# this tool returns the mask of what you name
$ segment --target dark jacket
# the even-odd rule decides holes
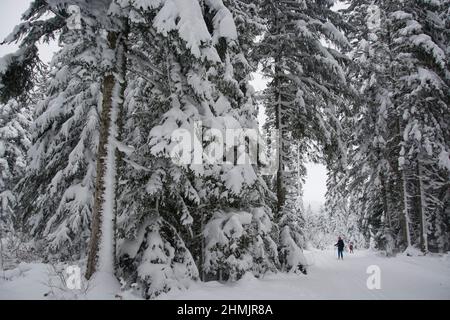
[[[338,250],[343,250],[345,245],[344,244],[343,240],[341,239],[334,245],[338,247]]]

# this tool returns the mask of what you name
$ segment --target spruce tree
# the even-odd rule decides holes
[[[356,28],[351,36],[355,39],[364,39],[355,46],[353,57],[362,67],[355,75],[355,81],[363,80],[360,92],[364,95],[362,106],[355,109],[356,131],[349,182],[349,188],[354,194],[355,207],[360,208],[364,226],[380,239],[375,241],[383,248],[389,243],[389,247],[402,248],[419,245],[424,252],[428,251],[428,238],[436,216],[443,216],[446,199],[443,192],[437,191],[446,189],[448,148],[446,141],[448,122],[448,93],[448,59],[445,54],[448,39],[442,14],[445,10],[445,2],[430,3],[423,1],[402,2],[388,1],[372,4],[366,1],[353,1],[347,13]],[[446,230],[439,217],[439,230]],[[401,215],[398,208],[402,208]]]
[[[24,101],[12,99],[7,103],[0,106],[0,185],[0,239],[6,239],[9,235],[13,235],[20,225],[17,220],[18,216],[18,212],[16,212],[18,196],[17,194],[16,185],[25,172],[27,165],[27,152],[31,143],[29,133],[29,128],[31,124],[32,118],[31,108]]]
[[[343,24],[338,15],[330,9],[333,3],[324,1],[277,1],[265,0],[260,2],[260,14],[266,21],[267,29],[258,45],[255,55],[261,62],[265,76],[270,79],[268,87],[263,94],[263,100],[268,120],[265,126],[278,131],[277,151],[278,163],[278,171],[274,178],[273,185],[276,193],[275,218],[282,233],[280,241],[293,244],[290,249],[280,248],[286,257],[291,256],[291,252],[301,252],[301,228],[298,223],[301,212],[293,208],[297,189],[289,186],[296,186],[299,172],[301,178],[305,173],[303,165],[308,159],[308,154],[316,149],[325,156],[326,150],[333,146],[342,154],[341,161],[345,162],[345,147],[341,144],[339,115],[344,96],[349,92],[345,73],[343,68],[346,58],[338,49],[350,46],[338,28],[343,28]],[[288,269],[297,268],[286,260],[281,262]],[[301,160],[299,166],[295,163],[298,156]]]
[[[185,253],[182,259],[169,255],[165,259],[176,259],[185,266],[184,279],[237,279],[247,271],[252,271],[257,275],[276,268],[276,247],[271,237],[271,213],[262,200],[267,190],[255,167],[250,164],[237,164],[235,143],[222,146],[213,130],[225,138],[227,129],[256,129],[253,90],[248,84],[252,67],[243,53],[250,49],[248,33],[239,39],[231,10],[245,14],[241,1],[229,3],[230,10],[220,1],[190,1],[184,2],[168,2],[153,6],[133,3],[129,14],[130,38],[136,45],[130,49],[130,72],[127,78],[128,85],[125,95],[126,121],[124,125],[123,142],[133,151],[123,157],[124,171],[119,180],[118,211],[118,233],[124,245],[118,244],[119,272],[130,284],[137,280],[148,297],[173,288],[173,273],[160,274],[162,281],[159,289],[152,287],[151,282],[156,275],[148,276],[140,266],[145,262],[141,258],[159,247],[148,246],[148,236],[139,237],[140,231],[144,235],[160,229],[154,226],[161,223],[172,229],[180,240],[177,244],[166,238],[169,233],[160,233],[159,238]],[[179,143],[173,135],[175,131],[189,133],[187,144],[197,143],[204,152],[200,159],[190,154],[188,163],[177,162],[174,158]],[[236,233],[223,230],[213,234],[207,232],[219,221],[228,221],[239,221],[244,232]],[[218,147],[223,149],[223,156],[210,163],[207,156]],[[217,240],[236,243],[232,248],[223,243],[217,244]],[[237,152],[237,156],[244,156],[245,148]],[[129,242],[133,244],[134,251],[127,250]],[[195,30],[186,26],[195,25]]]

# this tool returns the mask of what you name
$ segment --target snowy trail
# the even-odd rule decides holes
[[[197,284],[187,291],[170,293],[160,298],[169,299],[450,299],[450,262],[448,257],[406,257],[386,258],[367,251],[346,254],[343,261],[338,261],[334,251],[311,251],[306,253],[308,258],[313,264],[309,269],[308,276],[279,274],[268,276],[261,280],[250,277],[246,277],[234,284],[222,284],[215,282]],[[366,283],[370,274],[365,272],[370,265],[378,265],[381,271],[381,290],[368,290]]]
[[[307,251],[306,256],[312,265],[308,269],[308,275],[282,274],[271,274],[260,280],[248,275],[234,284],[222,284],[214,281],[205,283],[194,283],[189,290],[179,291],[174,291],[159,297],[161,299],[201,299],[236,300],[253,299],[257,300],[298,299],[450,299],[450,258],[449,254],[442,256],[412,257],[400,256],[393,258],[386,258],[369,251],[356,251],[354,255],[346,254],[343,261],[338,261],[334,251]],[[0,299],[46,299],[44,294],[49,292],[49,265],[39,264],[21,264],[20,268],[8,271],[8,280],[0,280]],[[365,272],[370,265],[377,265],[381,271],[381,290],[369,290],[365,284],[370,275]],[[65,292],[65,296],[58,296],[52,298],[70,298],[70,292]],[[94,298],[91,296],[83,297],[81,294],[77,299]],[[125,299],[138,297],[123,296]],[[110,295],[104,299],[114,297]]]

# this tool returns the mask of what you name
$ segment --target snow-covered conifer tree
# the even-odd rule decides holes
[[[448,59],[444,53],[449,41],[445,37],[445,23],[441,15],[445,10],[445,2],[428,3],[423,1],[402,3],[391,1],[374,4],[364,1],[353,1],[348,11],[353,26],[358,26],[350,37],[361,40],[355,43],[353,57],[362,67],[354,80],[362,83],[360,91],[364,98],[356,113],[355,123],[352,127],[357,129],[352,150],[349,188],[353,194],[354,207],[359,208],[363,226],[381,241],[381,248],[389,243],[397,248],[420,245],[425,253],[428,249],[428,238],[435,218],[444,216],[446,198],[444,190],[448,179],[448,143],[444,142],[448,133],[448,87]],[[446,230],[439,221],[439,230]],[[402,208],[401,214],[397,208]]]
[[[100,86],[98,74],[91,72],[99,64],[95,53],[96,41],[95,37],[89,38],[86,34],[81,37],[81,31],[67,29],[60,36],[61,50],[52,58],[46,97],[37,104],[35,110],[35,120],[32,126],[33,144],[29,152],[30,162],[26,176],[20,184],[22,218],[26,229],[37,241],[44,240],[46,252],[56,254],[58,258],[76,259],[82,257],[86,251],[91,214],[93,183],[95,175],[95,159],[98,136],[97,128],[98,122],[97,109],[99,98]],[[31,16],[44,14],[43,8],[34,8],[34,2],[29,10],[36,10]]]
[[[259,58],[263,66],[263,72],[271,80],[263,95],[268,119],[266,126],[278,130],[278,144],[277,148],[279,167],[273,183],[277,199],[275,210],[276,219],[279,225],[283,242],[295,243],[299,249],[302,244],[298,242],[301,237],[299,228],[290,222],[299,220],[297,216],[303,214],[297,210],[293,210],[292,201],[296,196],[297,189],[289,186],[295,186],[299,171],[301,178],[305,172],[303,165],[308,159],[308,153],[318,147],[325,155],[327,146],[336,145],[336,149],[342,151],[341,161],[345,162],[345,151],[340,139],[339,109],[343,102],[343,96],[349,91],[343,66],[346,57],[336,49],[350,45],[339,30],[342,25],[338,15],[331,10],[332,1],[275,1],[267,0],[260,3],[260,15],[266,20],[267,28],[254,54]],[[298,152],[301,160],[299,167],[296,163]],[[281,264],[288,264],[285,260]],[[295,247],[294,251],[300,251]]]
[[[92,210],[103,206],[104,175],[106,171],[103,167],[106,147],[104,142],[109,141],[110,131],[105,125],[110,119],[110,112],[105,111],[112,100],[112,88],[103,82],[113,66],[117,66],[116,51],[109,45],[115,40],[110,31],[118,31],[114,20],[108,16],[110,1],[88,3],[81,1],[74,3],[63,1],[33,1],[23,17],[24,22],[18,26],[5,42],[21,41],[19,52],[32,50],[38,41],[51,39],[57,37],[61,48],[52,59],[46,95],[37,105],[35,111],[36,119],[32,127],[34,144],[30,150],[31,161],[25,179],[20,183],[22,218],[29,234],[45,243],[44,252],[57,254],[58,259],[77,259],[85,256],[91,227]],[[24,83],[32,82],[33,78],[24,73]],[[40,19],[50,12],[50,18]],[[90,251],[96,256],[98,252],[94,249]],[[17,57],[17,61],[28,61]],[[107,213],[113,215],[113,210]],[[97,231],[91,234],[99,235]]]
[[[23,175],[26,169],[27,163],[27,151],[31,143],[28,130],[32,120],[30,108],[20,100],[11,99],[8,103],[0,106],[0,198],[0,239],[6,238],[7,234],[14,232],[14,224],[17,220],[18,216],[15,210],[17,206],[17,194],[15,188],[16,184]]]
[[[225,137],[226,129],[256,129],[252,87],[248,83],[252,68],[243,54],[246,50],[238,37],[231,10],[241,10],[236,1],[228,8],[220,1],[190,1],[185,2],[169,1],[156,5],[137,3],[132,2],[133,9],[129,14],[131,33],[137,46],[130,48],[131,69],[135,73],[129,75],[125,101],[127,118],[124,128],[124,143],[133,147],[135,151],[124,157],[125,167],[119,183],[119,205],[118,227],[119,235],[143,250],[152,250],[157,247],[148,247],[145,238],[136,237],[139,229],[155,230],[150,223],[146,228],[143,224],[149,216],[171,226],[182,240],[192,257],[186,256],[187,262],[194,259],[202,279],[237,279],[247,271],[253,271],[257,275],[269,269],[275,270],[276,254],[274,243],[270,236],[271,226],[271,211],[264,207],[263,194],[267,191],[255,168],[251,164],[222,163],[222,157],[211,163],[203,158],[200,162],[178,163],[173,159],[173,151],[177,143],[173,136],[175,130],[185,130],[206,151],[211,144],[212,130],[216,129]],[[216,246],[217,237],[207,231],[221,216],[239,216],[242,212],[252,218],[241,225],[246,230],[237,241],[241,244],[239,250]],[[143,262],[140,255],[131,256],[119,247],[120,271],[126,278],[151,283],[135,273],[130,275],[130,266],[138,267]],[[228,157],[234,153],[234,145],[226,145],[222,155]],[[187,272],[186,278],[195,276],[194,272]],[[222,264],[220,257],[224,257],[227,262]],[[169,277],[173,275],[166,273],[160,277]],[[186,26],[196,26],[195,30]],[[201,122],[202,126],[195,128]]]
[[[448,190],[449,186],[448,178],[450,169],[448,158],[450,150],[449,139],[450,107],[449,84],[450,86],[448,51],[449,39],[446,35],[445,17],[440,14],[449,6],[449,1],[430,2],[426,1],[406,1],[396,11],[389,13],[388,19],[391,26],[392,41],[394,45],[393,54],[396,64],[395,70],[397,95],[396,107],[401,118],[402,138],[399,162],[403,170],[411,172],[411,178],[409,182],[414,200],[411,204],[411,221],[418,221],[412,228],[413,235],[418,238],[422,251],[426,253],[428,249],[429,226],[435,216],[443,214],[444,200],[442,190]],[[412,244],[418,244],[414,238]]]

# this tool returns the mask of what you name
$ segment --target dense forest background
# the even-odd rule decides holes
[[[2,270],[24,260],[67,261],[82,265],[87,279],[100,274],[127,287],[138,285],[139,294],[151,299],[193,279],[235,281],[249,271],[257,277],[269,272],[306,272],[307,263],[302,252],[306,246],[325,247],[340,234],[360,247],[370,247],[391,256],[403,251],[409,254],[449,251],[450,239],[450,63],[450,0],[346,1],[343,10],[335,11],[333,0],[34,0],[3,44],[18,43],[19,50],[0,58],[0,217]],[[176,144],[172,132],[182,129],[190,133],[193,140],[207,150],[217,143],[214,133],[234,129],[255,129],[268,144],[268,153],[276,155],[277,169],[271,174],[265,173],[262,159],[250,164],[239,164],[235,161],[184,163],[173,161]],[[322,163],[328,169],[326,204],[318,214],[311,214],[302,201],[306,162]],[[47,65],[40,60],[37,45],[56,40],[59,48]],[[252,144],[248,138],[243,146],[224,144],[223,158],[248,154]],[[257,70],[267,79],[267,89],[257,93],[249,83]],[[267,119],[261,129],[256,118],[263,107]]]

